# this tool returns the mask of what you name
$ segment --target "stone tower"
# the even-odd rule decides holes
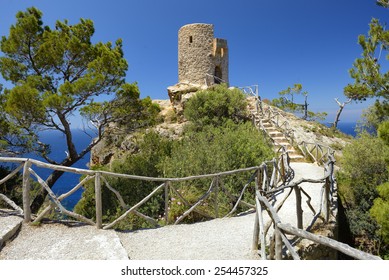
[[[228,69],[228,51],[227,40],[216,38],[214,38],[214,30],[212,24],[206,24],[196,23],[186,25],[180,28],[178,34],[178,73],[179,83],[194,84],[204,86],[210,86],[214,84],[225,83],[229,84]]]

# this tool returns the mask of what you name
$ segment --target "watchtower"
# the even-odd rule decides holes
[[[229,83],[228,70],[228,51],[227,40],[216,38],[214,38],[214,29],[212,24],[195,23],[186,25],[180,28],[178,34],[178,73],[179,83],[186,83],[210,86],[214,84]]]

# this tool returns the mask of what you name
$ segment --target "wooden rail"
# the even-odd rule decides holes
[[[25,223],[33,222],[40,222],[54,208],[58,208],[61,213],[72,218],[97,227],[98,228],[108,229],[113,227],[118,223],[126,218],[130,214],[135,214],[152,224],[157,226],[157,217],[148,217],[137,210],[154,196],[164,191],[165,207],[165,223],[168,224],[169,206],[169,200],[173,195],[177,196],[188,209],[177,218],[175,224],[182,222],[192,211],[208,218],[214,218],[219,217],[219,208],[217,200],[215,198],[215,215],[212,216],[199,209],[202,203],[213,194],[217,197],[221,191],[234,202],[232,208],[226,216],[232,216],[237,210],[239,205],[254,209],[255,206],[243,200],[244,194],[250,185],[254,183],[256,177],[260,176],[264,177],[262,187],[264,191],[269,191],[278,187],[290,181],[292,176],[287,153],[282,153],[279,157],[258,166],[210,174],[191,176],[180,178],[168,178],[150,177],[91,170],[69,167],[60,166],[42,162],[37,160],[24,158],[0,157],[0,162],[19,164],[16,169],[0,181],[2,183],[6,182],[23,169],[23,207],[21,208],[3,194],[0,195],[0,199],[4,201],[13,208],[23,214]],[[149,194],[134,205],[127,205],[119,191],[115,189],[109,184],[108,177],[112,177],[139,180],[153,182],[161,182],[158,186],[152,190]],[[66,209],[62,204],[61,201],[72,194],[91,180],[94,180],[94,188],[96,217],[87,217]],[[54,194],[45,181],[34,171],[34,167],[38,167],[84,175],[85,177],[82,181],[66,193],[59,195]],[[208,189],[195,203],[191,204],[186,199],[178,190],[175,185],[176,183],[197,180],[202,179],[210,179],[211,183]],[[102,187],[109,189],[116,197],[124,212],[120,217],[108,224],[103,224],[102,216],[103,210],[102,199]],[[32,179],[35,179],[47,192],[50,199],[50,203],[37,217],[33,217],[30,207],[31,197],[30,185]],[[229,176],[245,172],[251,175],[241,190],[239,195],[233,195],[224,187],[223,178]]]
[[[315,211],[310,204],[310,197],[300,185],[306,182],[322,184],[323,188],[323,197],[322,208],[316,215],[322,214],[324,221],[329,221],[332,196],[335,190],[334,170],[333,166],[335,161],[332,153],[327,153],[328,160],[325,165],[325,176],[320,179],[301,179],[293,183],[294,171],[290,166],[288,154],[283,150],[278,158],[263,163],[259,166],[211,174],[191,176],[182,178],[161,178],[140,176],[82,169],[54,165],[31,159],[21,158],[0,157],[0,162],[18,163],[17,167],[8,175],[0,180],[0,184],[5,182],[23,170],[23,209],[4,195],[0,193],[0,198],[16,210],[23,214],[25,222],[38,222],[49,213],[52,208],[57,207],[63,214],[72,218],[103,229],[108,229],[113,227],[131,213],[144,219],[152,224],[157,225],[157,220],[138,211],[138,209],[152,197],[163,191],[165,199],[165,222],[168,223],[169,199],[173,193],[187,206],[187,210],[178,217],[174,224],[182,222],[190,213],[195,212],[208,218],[217,218],[219,214],[217,200],[215,204],[215,215],[211,216],[198,208],[211,194],[217,195],[220,191],[225,192],[227,196],[232,198],[236,202],[226,217],[236,213],[238,204],[255,209],[255,222],[253,244],[253,249],[257,251],[259,246],[262,259],[274,258],[282,259],[286,248],[293,259],[299,259],[298,254],[285,234],[292,234],[301,238],[306,238],[342,252],[358,259],[379,259],[379,257],[362,252],[337,241],[310,233],[302,229],[302,196],[304,195],[308,198],[307,203],[313,212]],[[120,193],[109,184],[107,177],[114,177],[141,180],[152,182],[161,182],[148,195],[132,206],[127,205]],[[96,208],[96,217],[89,218],[68,210],[62,206],[61,201],[76,191],[86,183],[94,179]],[[34,171],[34,166],[85,175],[84,179],[68,192],[58,196],[53,193],[42,178]],[[207,191],[195,203],[190,204],[174,185],[175,183],[196,180],[205,178],[212,179]],[[101,190],[104,186],[114,193],[125,212],[114,221],[108,224],[103,224],[102,217],[102,194]],[[29,205],[31,200],[30,195],[30,181],[33,177],[44,188],[48,191],[51,203],[35,218],[31,213]],[[297,225],[293,226],[281,222],[277,212],[294,190],[296,197],[296,205]],[[239,196],[235,196],[228,192],[223,184],[223,177],[238,174],[243,172],[251,172],[249,178],[243,187]],[[250,184],[255,184],[255,205],[243,201],[243,197]],[[286,190],[291,190],[275,209],[270,201],[275,193]],[[271,218],[270,223],[265,224],[263,214],[266,210]],[[274,229],[272,238],[267,237],[272,224]],[[271,240],[270,253],[268,254],[267,240]]]
[[[356,259],[373,260],[381,259],[381,258],[353,248],[345,244],[323,236],[313,234],[303,229],[302,216],[302,193],[308,197],[307,203],[311,210],[315,211],[310,204],[310,198],[300,185],[306,182],[323,184],[322,208],[320,209],[320,213],[314,213],[317,215],[321,214],[325,223],[329,221],[330,215],[330,207],[333,202],[333,195],[335,186],[334,171],[334,161],[333,154],[328,153],[328,160],[325,164],[325,176],[321,179],[314,180],[303,178],[295,182],[285,184],[266,192],[263,191],[259,181],[256,181],[256,212],[253,239],[253,250],[259,250],[262,259],[282,259],[287,249],[292,259],[301,259],[285,234],[291,234],[297,237],[307,239],[339,251]],[[293,226],[282,222],[277,212],[293,190],[295,192],[296,198],[296,205],[297,225]],[[271,204],[268,198],[274,193],[278,192],[287,189],[291,190],[284,200],[280,202],[276,208]],[[264,211],[266,211],[271,219],[269,225],[264,225]],[[272,224],[274,229],[272,237],[267,237],[268,231]],[[268,248],[270,248],[270,253],[266,253]],[[268,247],[267,243],[268,239],[270,243]]]
[[[270,120],[280,131],[289,142],[293,146],[297,146],[305,158],[310,160],[315,163],[324,166],[327,161],[330,160],[329,156],[332,155],[333,156],[335,152],[331,147],[318,143],[313,143],[304,141],[297,143],[296,138],[296,131],[292,127],[286,117],[282,115],[282,113],[275,108],[268,105],[264,106],[261,98],[256,96],[251,94],[256,97],[256,102],[257,114],[253,114],[253,122],[260,121],[258,122],[260,130],[264,132],[266,137],[272,141],[272,137],[268,134],[262,122],[263,118]],[[254,119],[258,114],[263,117],[258,120]]]

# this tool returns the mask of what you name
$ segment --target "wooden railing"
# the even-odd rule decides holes
[[[0,181],[1,185],[16,175],[19,171],[23,170],[23,206],[20,207],[14,202],[3,194],[0,195],[0,199],[4,201],[13,208],[23,214],[25,222],[40,222],[54,208],[58,208],[61,213],[72,218],[97,227],[98,228],[108,229],[113,227],[132,213],[144,219],[152,224],[157,225],[157,217],[150,217],[138,211],[138,209],[154,196],[163,191],[162,195],[165,200],[165,224],[168,224],[169,208],[169,200],[171,197],[171,193],[178,197],[188,209],[178,217],[174,224],[182,222],[190,213],[195,212],[208,218],[218,218],[219,214],[217,202],[217,197],[215,204],[214,217],[213,217],[198,208],[212,193],[216,198],[219,192],[225,193],[234,203],[232,208],[226,216],[230,216],[236,212],[239,205],[254,209],[255,205],[243,200],[244,193],[246,192],[250,184],[254,184],[254,181],[258,174],[264,177],[264,182],[263,186],[264,190],[269,191],[281,185],[289,182],[293,177],[292,170],[290,167],[287,153],[282,153],[279,158],[263,163],[259,166],[240,169],[212,174],[192,176],[181,178],[158,178],[114,173],[105,171],[89,170],[55,165],[42,162],[37,160],[25,158],[20,158],[0,157],[0,162],[7,163],[15,163],[19,164],[17,168]],[[161,183],[156,187],[146,196],[134,205],[127,205],[119,191],[111,186],[108,179],[106,178],[112,177]],[[75,192],[91,180],[94,180],[94,188],[96,217],[86,217],[67,209],[62,205],[61,201]],[[34,167],[46,168],[54,170],[84,175],[84,179],[69,191],[60,195],[55,195],[45,181],[34,171]],[[211,180],[208,190],[194,203],[189,203],[187,199],[176,189],[175,183],[198,180],[207,179]],[[103,210],[102,199],[102,188],[105,187],[113,192],[124,212],[120,217],[108,224],[103,224],[102,216]],[[37,217],[33,217],[30,207],[31,199],[30,186],[33,177],[47,192],[51,202]],[[229,176],[245,172],[249,172],[251,175],[244,186],[243,186],[239,195],[231,194],[223,184],[223,178]]]
[[[215,218],[219,216],[217,203],[215,203],[215,215],[211,216],[198,208],[212,194],[216,197],[221,190],[235,202],[231,210],[226,216],[230,216],[237,212],[238,204],[256,211],[253,244],[253,249],[258,251],[258,245],[262,259],[283,259],[284,245],[293,259],[299,259],[298,255],[285,233],[308,239],[333,248],[358,259],[380,259],[377,257],[357,250],[349,246],[326,237],[315,235],[303,229],[302,198],[303,194],[308,198],[307,203],[313,212],[315,211],[310,204],[310,197],[300,184],[308,182],[319,184],[322,188],[322,199],[321,208],[315,216],[322,215],[324,222],[328,222],[330,217],[330,209],[333,202],[333,196],[335,189],[334,171],[333,166],[335,161],[332,154],[328,154],[329,159],[325,166],[326,173],[322,179],[301,179],[294,182],[294,170],[290,167],[288,154],[282,149],[281,154],[278,158],[263,163],[259,166],[211,174],[186,177],[182,178],[158,178],[82,169],[54,165],[31,159],[21,158],[0,157],[0,162],[19,164],[10,174],[0,180],[0,184],[2,184],[23,170],[23,208],[18,205],[1,193],[0,198],[24,216],[24,222],[38,222],[54,207],[58,207],[61,213],[72,218],[103,229],[108,229],[113,227],[131,213],[135,214],[153,224],[157,225],[157,220],[138,211],[140,207],[159,192],[162,191],[165,202],[165,222],[168,224],[169,202],[172,192],[187,206],[187,210],[178,217],[174,224],[182,222],[190,213],[195,212],[208,218]],[[113,177],[161,183],[135,205],[128,206],[119,192],[110,185],[107,178]],[[61,201],[73,193],[90,180],[94,180],[96,216],[91,218],[73,212],[62,206]],[[34,170],[34,166],[84,175],[84,179],[68,192],[58,196],[54,194],[44,181]],[[102,217],[102,190],[104,186],[114,193],[125,212],[114,221],[108,224],[103,224]],[[40,185],[47,190],[51,203],[36,218],[31,214],[30,205],[30,178],[35,178]],[[212,179],[207,191],[194,203],[190,204],[174,185],[181,182],[205,179]],[[281,222],[278,212],[293,190],[296,197],[296,207],[297,225],[293,226]],[[233,195],[224,187],[223,178],[248,171],[251,175],[241,190],[239,195]],[[254,205],[242,199],[251,184],[255,184]],[[285,190],[290,191],[281,201],[277,201],[277,206],[273,206],[271,202],[275,194]],[[264,211],[269,212],[270,220],[265,226],[264,219]],[[268,237],[272,225],[274,229],[272,237]],[[275,244],[267,247],[267,242]],[[266,254],[269,247],[270,253]]]
[[[321,144],[303,141],[298,144],[298,147],[301,152],[304,156],[306,158],[311,160],[319,165],[320,165],[324,166],[326,162],[330,159],[331,155],[333,157],[335,153],[335,150],[328,146]]]
[[[261,185],[260,181],[256,179],[256,212],[252,250],[259,250],[262,260],[271,259],[276,259],[281,260],[285,257],[291,257],[296,260],[300,258],[294,247],[286,236],[286,234],[290,234],[300,238],[308,239],[315,242],[339,251],[347,255],[357,259],[364,259],[368,260],[379,259],[381,258],[356,249],[345,244],[324,236],[316,235],[303,229],[302,194],[306,195],[308,199],[306,202],[311,210],[315,213],[315,211],[310,204],[310,197],[300,184],[305,183],[316,183],[322,186],[322,207],[319,212],[314,215],[321,216],[325,223],[328,223],[330,216],[330,210],[334,203],[333,199],[335,191],[334,166],[335,160],[332,154],[328,154],[328,160],[325,165],[325,176],[321,179],[312,180],[303,178],[297,181],[282,185],[269,191],[265,191]],[[296,196],[296,205],[297,225],[293,226],[282,222],[278,214],[278,212],[293,190]],[[289,188],[289,192],[285,198],[275,206],[272,205],[269,198],[275,193]],[[264,219],[264,212],[266,211],[271,220],[265,226]],[[273,224],[273,235],[270,237],[269,230]],[[269,247],[271,251],[267,254]],[[288,256],[285,252],[289,252]]]
[[[253,122],[257,122],[260,130],[264,132],[267,138],[272,139],[265,128],[263,124],[262,119],[267,119],[271,121],[276,128],[280,130],[280,131],[289,142],[293,146],[297,146],[304,157],[319,165],[324,166],[329,159],[330,154],[333,156],[335,152],[331,147],[318,143],[313,143],[304,141],[298,142],[295,140],[298,138],[295,131],[288,120],[279,110],[268,105],[264,105],[260,97],[256,97],[256,101],[257,113],[253,115]],[[261,118],[258,120],[254,119],[261,114]]]

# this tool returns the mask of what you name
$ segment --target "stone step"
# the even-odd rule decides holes
[[[1,221],[0,226],[0,250],[7,241],[9,240],[17,233],[21,226],[23,221],[23,218],[13,213],[16,211],[4,210],[6,209],[0,209],[0,217]]]
[[[271,128],[276,129],[272,124],[268,123],[262,123],[263,127],[266,128]]]
[[[291,143],[285,142],[274,142],[274,146],[277,148],[280,148],[278,147],[283,146],[287,148],[288,151],[291,147],[292,148],[290,144]]]
[[[277,130],[273,129],[270,129],[266,131],[268,132],[270,136],[279,137],[283,136],[283,133],[282,133]]]
[[[291,162],[305,162],[305,160],[304,156],[297,154],[289,154],[289,155]]]
[[[276,136],[271,138],[274,139],[272,140],[279,142],[288,142],[288,140],[284,137],[286,136]]]

